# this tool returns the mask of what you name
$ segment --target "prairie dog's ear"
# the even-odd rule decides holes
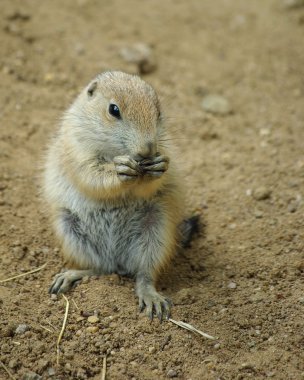
[[[97,88],[97,81],[95,81],[91,83],[88,88],[87,91],[88,96],[91,97],[95,94],[94,93]]]

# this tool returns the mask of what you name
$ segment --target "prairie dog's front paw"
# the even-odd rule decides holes
[[[153,320],[153,316],[156,315],[161,322],[163,318],[167,319],[170,317],[171,301],[158,293],[154,290],[150,291],[143,291],[139,296],[139,308],[141,313],[146,307],[146,314],[150,320]]]
[[[128,156],[118,156],[113,159],[114,163],[117,174],[120,180],[124,182],[129,181],[133,181],[137,179],[140,174],[140,168],[138,162]]]
[[[140,166],[146,176],[155,177],[157,178],[161,176],[168,170],[169,164],[169,157],[160,155],[155,157],[151,159],[147,159],[140,162]]]

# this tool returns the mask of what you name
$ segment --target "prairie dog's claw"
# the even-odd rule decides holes
[[[170,315],[171,303],[171,301],[167,299],[158,293],[156,292],[148,292],[144,294],[143,294],[139,301],[140,307],[140,311],[143,311],[144,308],[146,308],[146,314],[148,318],[152,321],[155,314],[161,323],[163,319],[168,319]]]
[[[125,182],[126,181],[132,181],[136,179],[140,173],[140,169],[138,164],[135,160],[128,156],[117,156],[113,160],[117,174],[120,180]]]
[[[157,156],[152,159],[147,159],[140,162],[140,166],[144,174],[145,175],[153,177],[158,177],[162,176],[162,174],[168,170],[169,162],[169,158],[166,156]]]

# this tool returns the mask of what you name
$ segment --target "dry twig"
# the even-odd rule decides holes
[[[197,329],[191,325],[187,323],[181,321],[177,321],[170,318],[169,317],[169,321],[181,327],[190,331],[198,334],[208,339],[215,340],[216,340],[216,338]]]
[[[104,356],[103,361],[103,366],[102,371],[101,380],[105,380],[106,378],[106,372],[107,358],[108,357]]]
[[[57,365],[59,365],[60,346],[60,344],[65,328],[67,320],[69,308],[69,301],[65,295],[63,293],[63,298],[64,298],[66,302],[66,306],[64,318],[62,327],[59,335],[57,341]]]
[[[58,331],[58,330],[49,320],[45,319],[46,322],[52,327],[54,331]]]
[[[46,327],[40,324],[39,325],[40,327],[45,330],[51,333],[53,333],[53,331]]]
[[[15,378],[4,364],[1,360],[0,362],[0,365],[8,375],[10,379],[15,380],[17,379]]]
[[[30,274],[35,273],[43,269],[47,264],[48,263],[43,264],[42,266],[32,270],[25,273],[24,273],[17,275],[14,276],[3,280],[0,280],[0,284],[3,283],[19,278]]]
[[[74,304],[77,310],[80,310],[75,300],[73,298],[72,301]]]

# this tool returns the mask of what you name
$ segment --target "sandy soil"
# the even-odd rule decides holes
[[[0,359],[15,379],[101,379],[103,357],[107,354],[107,379],[162,379],[176,377],[180,379],[304,379],[303,291],[304,261],[303,251],[304,119],[304,48],[304,8],[286,9],[279,0],[134,1],[56,0],[51,2],[2,0],[0,16],[0,105],[0,280],[48,264],[41,272],[0,284]],[[62,113],[82,87],[96,74],[109,68],[135,72],[137,67],[121,59],[120,50],[138,41],[152,46],[157,60],[157,69],[145,77],[161,95],[171,128],[175,131],[180,166],[184,173],[188,211],[198,210],[207,226],[191,247],[175,259],[172,269],[163,275],[158,287],[174,301],[173,319],[186,321],[219,339],[211,341],[187,332],[168,322],[151,322],[138,313],[133,281],[115,275],[87,281],[68,294],[70,308],[66,329],[61,344],[60,364],[56,365],[56,342],[63,320],[66,301],[61,297],[50,298],[47,291],[52,278],[62,267],[62,259],[39,196],[41,167],[44,151]],[[206,112],[201,105],[203,97],[211,92],[223,96],[231,105],[233,112],[223,116]],[[100,321],[90,325],[88,315],[97,314]],[[0,379],[10,378],[0,364]]]

